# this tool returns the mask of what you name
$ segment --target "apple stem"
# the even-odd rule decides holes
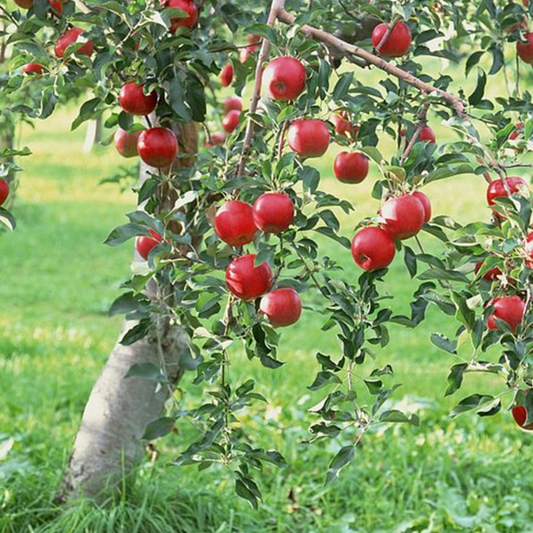
[[[402,80],[406,83],[414,87],[427,94],[436,94],[454,108],[458,116],[462,118],[466,118],[465,103],[459,98],[443,90],[424,82],[418,78],[372,53],[355,45],[350,44],[340,39],[325,31],[307,25],[303,25],[297,30],[309,37],[323,42],[341,51],[351,60],[349,56],[354,56],[364,59],[368,63]],[[287,25],[294,25],[296,17],[283,9],[279,11],[278,18]]]
[[[236,177],[239,178],[243,175],[245,168],[248,155],[251,147],[254,130],[254,122],[251,116],[256,113],[261,95],[261,90],[263,71],[263,64],[269,54],[270,43],[268,39],[263,38],[256,66],[254,89],[249,111],[242,151],[237,170]],[[274,25],[284,8],[285,0],[273,0],[267,21],[267,25],[271,27]]]

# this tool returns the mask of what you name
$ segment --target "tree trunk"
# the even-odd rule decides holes
[[[166,401],[170,393],[171,387],[158,387],[157,383],[141,378],[124,378],[131,366],[140,363],[151,363],[160,366],[163,359],[170,382],[176,385],[182,374],[179,364],[180,356],[188,344],[184,334],[179,328],[170,326],[167,320],[158,326],[160,332],[153,331],[145,338],[127,347],[117,343],[94,387],[84,411],[65,478],[58,497],[59,501],[72,500],[82,496],[100,500],[122,480],[143,458],[143,445],[141,439],[148,424],[163,415]],[[198,148],[198,129],[194,123],[174,127],[180,143],[180,154],[190,156],[177,160],[176,166],[189,166]],[[157,290],[154,282],[146,290],[154,303],[158,302]],[[162,202],[161,208],[165,209],[174,204],[175,198],[167,194]],[[121,337],[133,326],[135,322],[125,322]],[[146,169],[141,169],[141,183],[146,174]],[[167,288],[165,292],[171,294],[172,288]]]

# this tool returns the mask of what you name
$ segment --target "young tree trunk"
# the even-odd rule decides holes
[[[84,411],[68,468],[57,499],[63,502],[85,496],[99,501],[122,480],[143,458],[142,437],[148,424],[161,416],[172,387],[158,387],[156,383],[140,378],[124,378],[131,366],[138,363],[152,363],[158,366],[164,361],[168,376],[173,385],[177,384],[183,373],[179,365],[180,357],[188,343],[182,331],[166,322],[158,325],[159,332],[155,332],[128,347],[117,343],[93,389]],[[190,157],[176,161],[176,166],[186,166],[190,164],[198,148],[198,131],[195,124],[186,124],[175,128],[180,144],[180,153]],[[160,298],[154,283],[146,289],[155,304]],[[174,204],[175,199],[167,194],[162,203],[163,210]],[[125,322],[120,338],[136,323]],[[146,168],[141,173],[141,181],[146,175]],[[171,288],[167,288],[166,293],[171,295]]]

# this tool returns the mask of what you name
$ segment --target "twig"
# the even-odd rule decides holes
[[[413,149],[419,137],[422,130],[426,125],[427,119],[427,113],[429,109],[430,103],[426,102],[422,107],[417,117],[418,121],[417,127],[404,152],[402,156],[400,161],[400,165],[403,165],[409,156]]]
[[[406,83],[429,95],[436,94],[454,108],[456,112],[461,118],[465,118],[465,103],[459,98],[443,90],[426,83],[409,73],[366,50],[355,45],[352,45],[338,38],[327,32],[312,27],[308,25],[303,25],[298,30],[310,38],[324,42],[348,55],[356,56],[365,60],[370,64],[402,80]],[[296,21],[296,17],[284,10],[281,10],[278,15],[279,20],[289,25],[293,25]]]
[[[269,53],[270,43],[268,39],[263,39],[259,55],[257,60],[257,64],[255,74],[255,81],[253,94],[248,114],[249,116],[246,129],[241,156],[239,162],[236,177],[238,178],[242,176],[245,168],[247,159],[251,146],[254,130],[254,122],[251,116],[256,113],[261,94],[261,88],[263,72],[263,63],[266,59]],[[280,15],[284,8],[285,0],[273,0],[267,22],[268,26],[272,27]]]
[[[376,45],[375,50],[378,54],[381,50],[381,49],[385,43],[392,31],[396,23],[396,19],[393,19],[388,25],[386,32],[385,32],[377,46]]]

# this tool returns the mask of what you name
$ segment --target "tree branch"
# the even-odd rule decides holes
[[[400,162],[402,166],[409,156],[413,149],[419,137],[422,130],[426,125],[427,121],[427,114],[430,105],[427,101],[422,107],[418,115],[418,123],[416,129],[405,150],[402,156]]]
[[[366,50],[355,45],[352,45],[324,31],[312,27],[308,25],[304,25],[298,30],[310,38],[324,42],[334,48],[338,49],[346,55],[356,56],[363,59],[368,63],[402,80],[406,83],[429,95],[436,94],[454,108],[457,114],[462,118],[466,117],[465,110],[465,104],[461,99],[450,94],[443,90],[426,83],[407,72]],[[282,9],[278,15],[279,20],[289,25],[294,25],[296,18],[295,16]]]
[[[268,39],[263,39],[257,62],[255,74],[255,80],[254,89],[249,111],[248,113],[249,117],[244,138],[243,148],[239,162],[236,177],[238,178],[243,175],[249,151],[250,151],[254,129],[254,121],[250,116],[256,113],[261,95],[261,90],[263,71],[263,64],[268,56],[270,47],[270,43]],[[267,26],[273,26],[280,15],[284,8],[285,0],[273,0],[267,22]]]

